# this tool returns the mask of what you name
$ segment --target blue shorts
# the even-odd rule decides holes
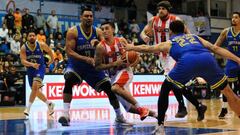
[[[98,71],[94,69],[96,68],[92,67],[84,68],[83,67],[73,66],[72,64],[68,64],[67,69],[66,67],[65,73],[68,72],[72,72],[79,78],[79,82],[81,80],[85,80],[89,85],[97,91],[102,91],[99,88],[102,83],[109,81],[109,77],[107,75],[104,71]]]
[[[224,73],[224,72],[218,65],[214,57],[210,53],[206,52],[198,54],[186,54],[181,58],[179,60],[176,65],[172,70],[167,77],[168,81],[172,82],[173,83],[180,88],[183,88],[186,83],[190,80],[196,77],[201,77],[207,81],[211,86],[211,89],[215,89],[226,83],[227,79],[227,77]]]
[[[228,77],[228,81],[231,82],[239,81],[237,80],[240,78],[238,78],[240,75],[240,68],[239,64],[231,60],[228,60],[225,68],[225,72]]]
[[[39,81],[41,84],[43,79],[44,79],[45,71],[45,66],[41,67],[40,66],[38,70],[31,68],[28,69],[27,72],[29,84],[32,88],[33,81]]]

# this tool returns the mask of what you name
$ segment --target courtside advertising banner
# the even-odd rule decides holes
[[[161,86],[165,77],[160,75],[134,75],[134,77],[133,81],[130,85],[130,91],[134,97],[158,97],[159,91],[161,88]],[[45,75],[43,82],[44,85],[41,90],[46,96],[48,100],[54,101],[55,103],[59,103],[58,102],[62,104],[62,100],[64,87],[64,79],[63,75]],[[96,99],[100,99],[107,98],[106,94],[103,92],[99,93],[97,92],[90,86],[84,81],[83,82],[83,83],[79,85],[74,85],[73,88],[73,99],[75,100]],[[31,89],[28,82],[27,75],[26,77],[26,104],[28,104],[29,97],[30,95]],[[40,101],[37,97],[35,103],[33,104],[38,104]]]

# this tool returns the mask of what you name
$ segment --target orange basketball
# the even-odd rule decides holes
[[[130,66],[134,67],[135,66],[138,64],[140,57],[139,58],[139,53],[138,53],[134,51],[125,51],[122,55],[122,59],[126,59],[126,60],[129,65]]]

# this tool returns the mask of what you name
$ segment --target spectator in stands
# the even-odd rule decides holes
[[[7,30],[6,24],[3,23],[2,26],[2,28],[0,28],[0,42],[1,40],[1,39],[5,38],[6,39],[8,32],[8,28]]]
[[[9,9],[8,13],[5,15],[4,19],[3,23],[4,21],[4,24],[6,24],[8,30],[10,30],[14,31],[15,27],[14,29],[14,24],[15,18],[13,14],[13,9]]]
[[[58,59],[59,61],[63,61],[63,56],[61,50],[58,48],[55,49],[57,50],[53,53],[54,59]]]
[[[55,43],[55,47],[61,50],[62,52],[64,49],[65,45],[65,41],[62,35],[62,33],[59,33],[57,36],[57,38],[54,43]]]
[[[13,40],[14,33],[13,33],[12,29],[9,29],[8,32],[6,39],[8,43],[11,43]]]
[[[59,59],[58,58],[54,58],[54,62],[50,64],[49,69],[50,74],[51,73],[55,73],[57,69],[59,63]]]
[[[39,29],[39,33],[37,35],[37,40],[40,42],[45,42],[46,44],[46,36],[43,29]]]
[[[29,14],[29,10],[30,9],[26,8],[24,10],[24,15],[22,17],[22,32],[27,32],[27,30],[34,28],[34,20],[33,16]]]
[[[22,26],[22,16],[21,12],[19,8],[16,8],[16,10],[14,14],[15,20],[14,21],[14,25],[16,29],[16,32],[21,32]]]
[[[54,49],[55,47],[55,40],[53,34],[52,33],[48,35],[50,36],[47,38],[47,43],[51,49]]]
[[[8,71],[5,75],[6,82],[8,89],[8,90],[12,91],[16,91],[16,87],[14,86],[16,86],[16,82],[19,80],[20,80],[21,77],[19,76],[21,76],[19,72],[18,73],[15,66],[10,66],[9,69],[10,69],[9,72]]]
[[[129,27],[130,31],[133,33],[139,34],[138,33],[140,32],[140,28],[138,24],[136,23],[136,19],[132,19],[131,23]]]
[[[56,12],[57,11],[53,10],[51,11],[51,15],[48,16],[47,21],[46,23],[47,27],[48,34],[52,33],[54,36],[56,32],[57,32],[58,26],[58,17],[56,16]]]
[[[37,12],[36,16],[34,17],[35,21],[34,20],[35,24],[35,28],[36,27],[38,31],[43,30],[45,31],[45,25],[46,21],[43,15],[42,14],[40,9],[38,9]]]
[[[27,41],[27,33],[23,33],[22,36],[22,44],[21,42],[22,45],[26,43]]]
[[[19,56],[20,52],[20,44],[21,46],[20,39],[20,35],[14,35],[14,39],[13,37],[14,40],[10,42],[10,52],[15,55],[18,56]]]
[[[10,51],[8,43],[6,39],[7,38],[3,38],[1,43],[0,46],[0,52],[4,53],[5,54],[9,53]]]

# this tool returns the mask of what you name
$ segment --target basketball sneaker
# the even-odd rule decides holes
[[[142,107],[138,107],[137,109],[139,113],[141,121],[142,120],[143,121],[149,114],[149,109]]]
[[[227,108],[222,108],[222,109],[218,117],[220,118],[218,119],[224,119],[225,116],[228,112]]]
[[[156,126],[153,132],[152,131],[152,135],[165,135],[164,126],[163,124]]]
[[[204,119],[206,110],[207,110],[207,106],[203,105],[202,105],[197,109],[198,115],[197,120],[200,121],[202,121]]]
[[[125,119],[123,115],[120,115],[116,117],[115,120],[115,125],[120,126],[118,125],[127,126],[133,126],[134,124],[129,122]]]
[[[184,118],[187,114],[187,112],[186,107],[179,107],[177,114],[176,113],[175,118]]]
[[[49,115],[52,115],[54,112],[54,108],[55,104],[51,102],[51,103],[48,104]]]
[[[58,122],[62,124],[62,126],[70,126],[70,118],[67,116],[61,116],[58,120]]]
[[[27,116],[29,116],[29,111],[30,111],[27,107],[24,111],[24,115]]]

